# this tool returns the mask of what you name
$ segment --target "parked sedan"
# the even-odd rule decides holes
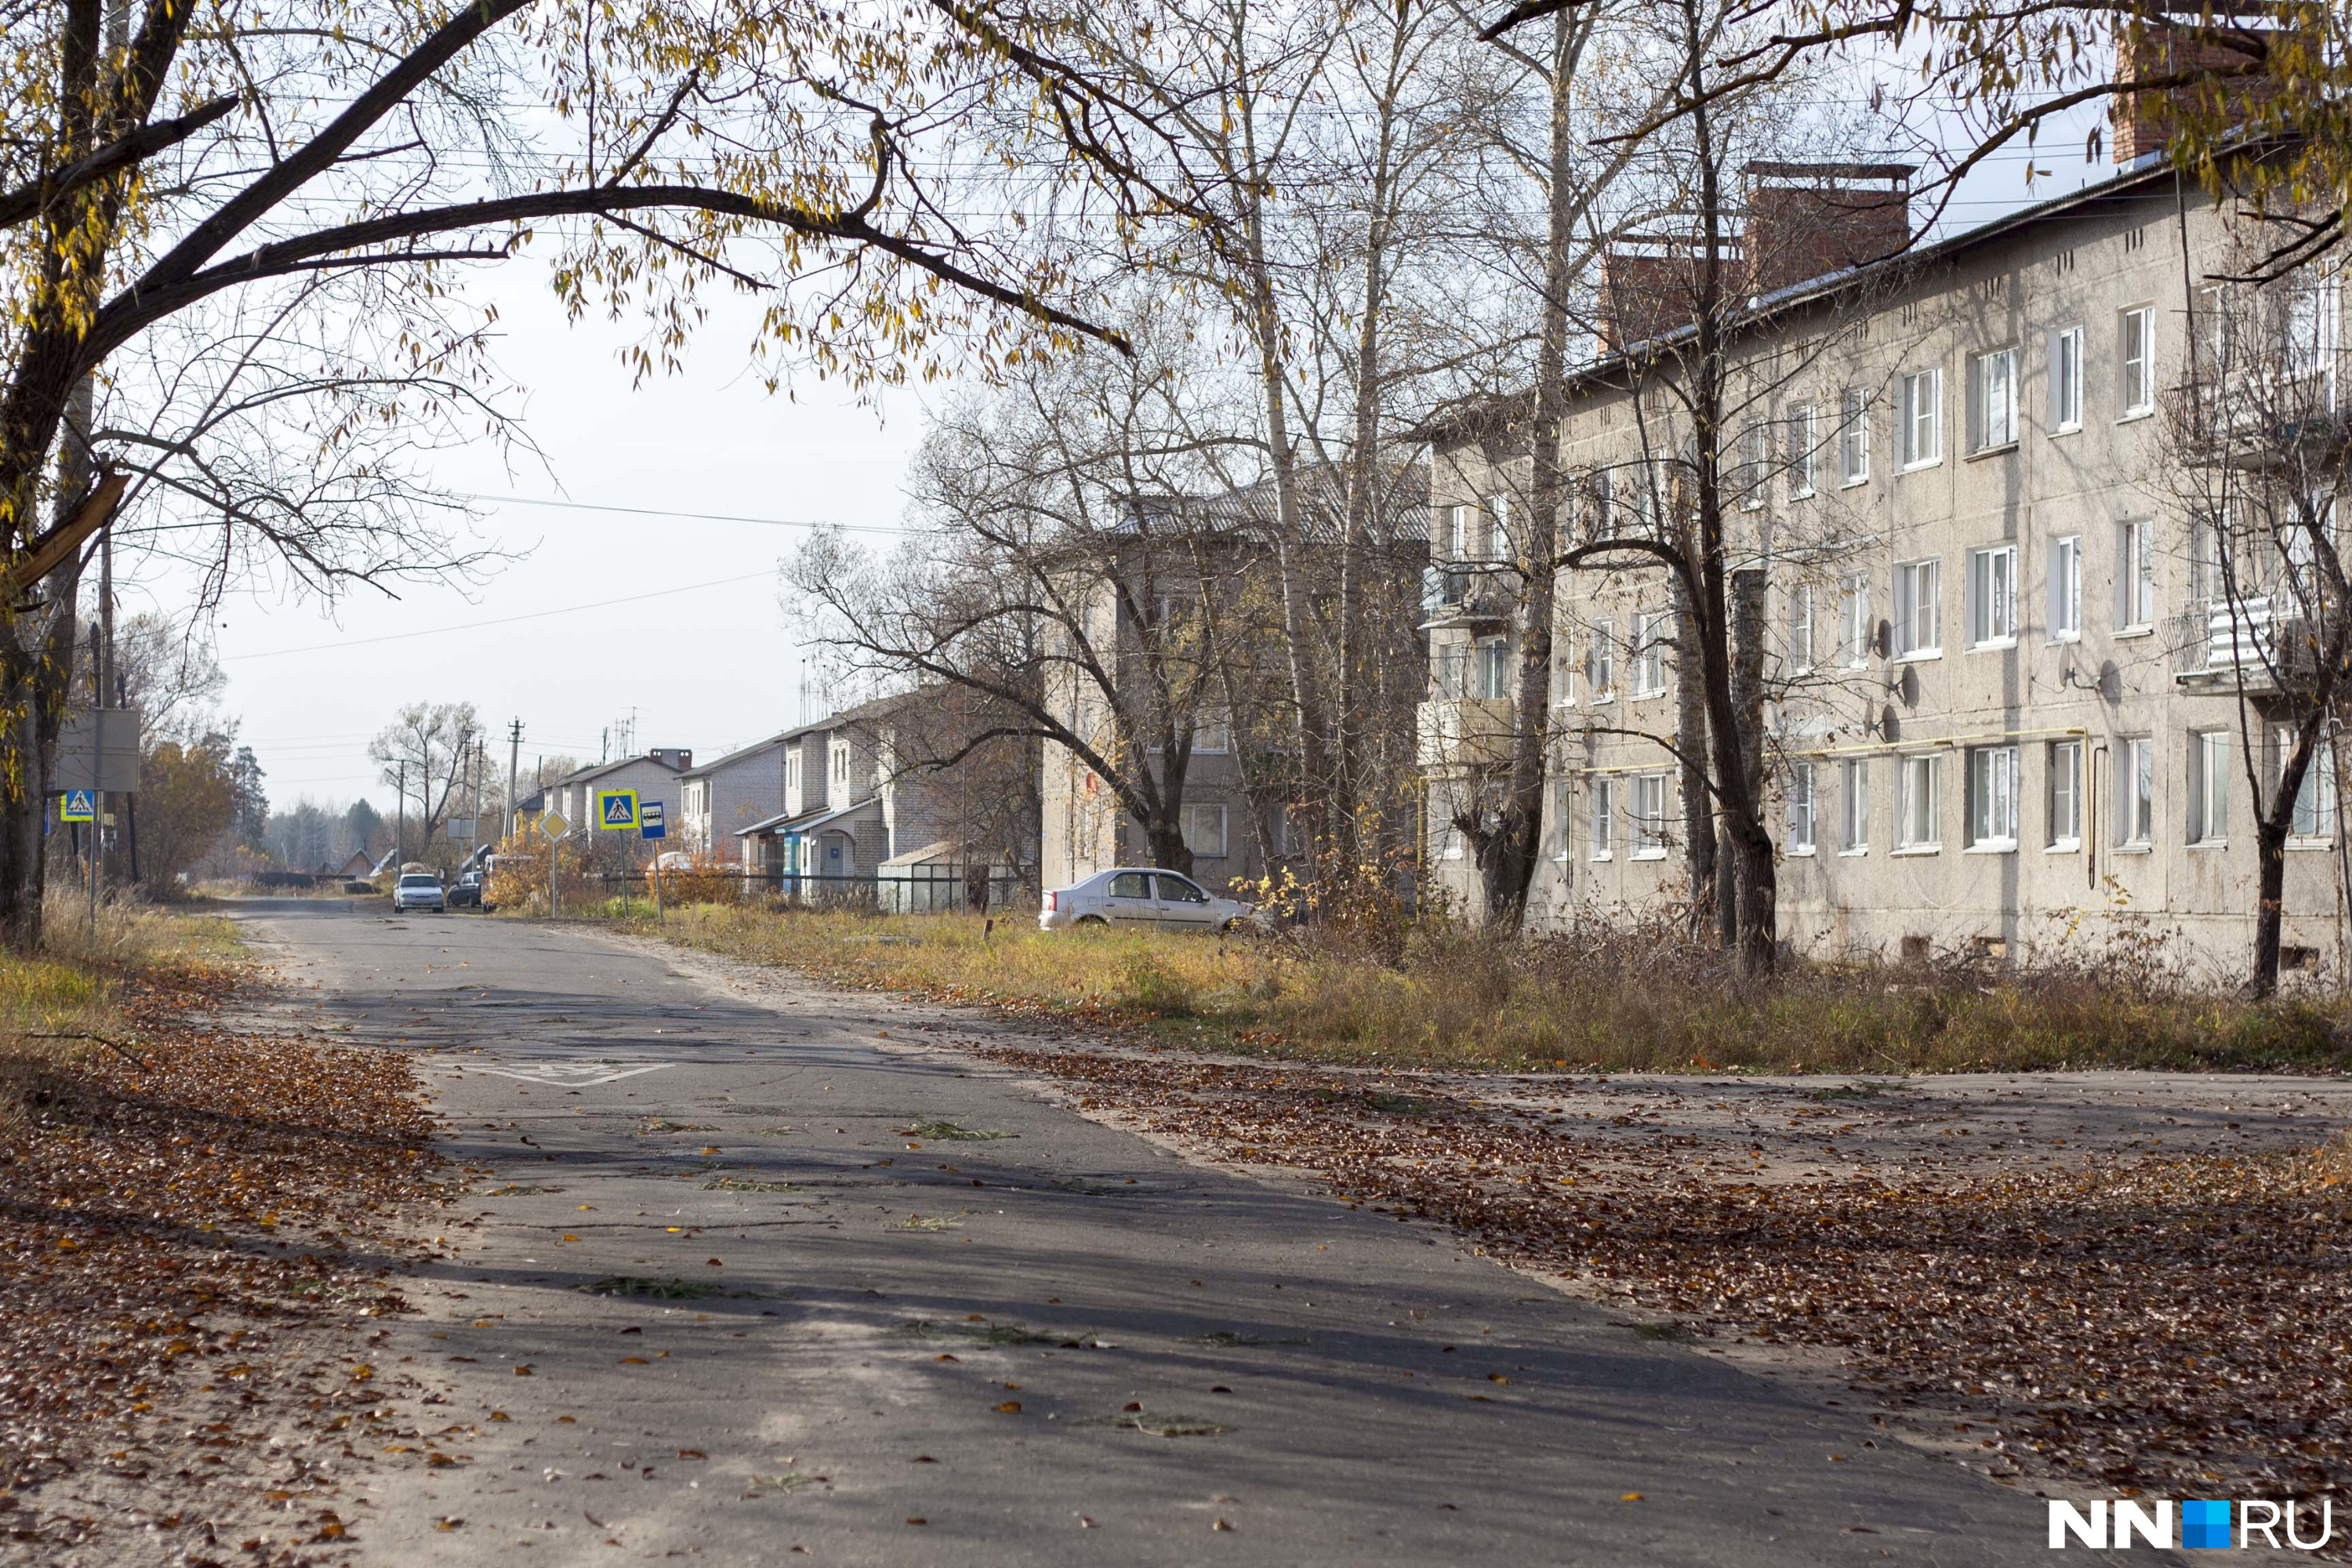
[[[1248,921],[1254,912],[1252,905],[1210,894],[1188,878],[1163,869],[1118,868],[1100,872],[1072,886],[1046,892],[1039,918],[1040,929],[1049,931],[1090,924],[1130,925],[1163,930],[1223,931]]]
[[[465,871],[447,891],[446,899],[449,909],[472,908],[487,910],[494,907],[486,897],[486,879],[479,869]]]
[[[429,873],[404,873],[399,877],[394,890],[393,899],[395,912],[422,910],[436,912],[446,912],[446,896],[438,877]]]

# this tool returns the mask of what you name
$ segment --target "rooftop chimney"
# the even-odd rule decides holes
[[[669,748],[653,748],[647,754],[652,761],[677,771],[684,772],[692,766],[692,752],[689,749]]]
[[[2284,29],[2255,24],[2227,12],[2205,13],[2180,7],[2180,26],[2158,18],[2142,20],[2137,27],[2118,37],[2116,74],[2119,84],[2215,72],[2188,85],[2117,94],[2111,105],[2114,162],[2126,166],[2161,150],[2184,112],[2194,112],[2199,103],[2229,102],[2233,121],[2276,90],[2269,76],[2248,78],[2220,74],[2242,71],[2259,58],[2253,51],[2264,47]],[[2243,41],[2243,47],[2232,47],[2210,36],[2222,31]],[[2205,37],[2192,37],[2200,17],[2209,17]]]
[[[1909,183],[1916,166],[1900,163],[1755,162],[1746,163],[1747,216],[1744,248],[1750,269],[1749,292],[1761,296],[1899,253],[1910,242]]]

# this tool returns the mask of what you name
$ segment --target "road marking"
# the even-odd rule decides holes
[[[677,1064],[666,1062],[625,1064],[605,1062],[551,1062],[529,1066],[493,1066],[478,1063],[456,1064],[441,1070],[441,1076],[454,1077],[474,1072],[563,1087],[583,1087],[599,1085],[661,1069]]]

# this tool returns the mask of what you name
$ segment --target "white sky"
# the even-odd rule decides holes
[[[927,391],[897,390],[865,406],[836,384],[798,375],[795,398],[770,395],[744,370],[750,309],[736,299],[717,300],[682,374],[633,388],[616,353],[627,335],[600,323],[568,326],[547,289],[544,264],[526,257],[476,281],[502,311],[501,369],[527,393],[527,426],[546,457],[509,475],[488,451],[448,454],[438,477],[453,490],[572,502],[566,509],[491,502],[481,524],[482,542],[516,556],[476,585],[407,585],[397,603],[362,590],[325,615],[320,605],[232,596],[212,628],[230,684],[224,702],[260,759],[274,805],[306,797],[336,805],[365,793],[389,813],[392,795],[364,755],[367,742],[404,701],[472,700],[504,760],[508,721],[521,718],[524,776],[542,753],[597,757],[606,727],[634,716],[636,748],[684,745],[704,761],[800,721],[803,648],[778,603],[776,570],[806,529],[579,510],[595,504],[888,529],[902,521],[905,470],[921,436]],[[1972,227],[2021,199],[2025,159],[2012,153],[1972,181],[1943,227]],[[2084,165],[2077,135],[2045,138],[2038,200],[2107,175],[2111,164]],[[123,610],[185,611],[186,579],[159,574],[123,584]]]

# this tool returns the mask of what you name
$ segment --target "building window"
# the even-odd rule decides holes
[[[1811,855],[1815,849],[1815,764],[1808,760],[1791,763],[1786,794],[1789,816],[1787,851],[1791,854]]]
[[[1931,850],[1939,848],[1939,756],[1930,753],[1898,758],[1896,812],[1896,848],[1904,850]]]
[[[2322,742],[2315,748],[2294,803],[2289,831],[2294,839],[2332,843],[2337,831],[2337,783],[2331,742]],[[2276,733],[2275,744],[2282,773],[2295,743],[2295,732],[2292,727],[2281,727]]]
[[[1198,858],[1222,858],[1227,855],[1227,807],[1222,804],[1188,804],[1183,808],[1181,824],[1183,839],[1187,848]]]
[[[2154,524],[2151,519],[2121,522],[2117,527],[2117,629],[2135,630],[2151,628],[2155,619],[2155,567]]]
[[[1459,700],[1469,695],[1471,648],[1467,644],[1448,641],[1435,648],[1437,697],[1444,700]]]
[[[1554,860],[1565,864],[1571,857],[1571,826],[1573,812],[1573,792],[1570,784],[1561,783],[1556,789],[1553,817],[1554,830]]]
[[[2155,775],[2154,739],[2138,737],[2123,742],[2121,766],[2117,771],[2118,839],[2123,846],[2145,847],[2152,841],[2155,816],[2154,795]]]
[[[2017,552],[2014,545],[1971,551],[1969,560],[1968,602],[1969,640],[1971,647],[2007,647],[2014,643],[2017,628],[2016,600]]]
[[[801,761],[798,752],[787,752],[786,760],[786,781],[788,788],[797,789],[801,783]]]
[[[1974,748],[1968,754],[1968,811],[1969,847],[2011,851],[2017,846],[2018,829],[2019,751],[2014,745]]]
[[[1850,487],[1865,483],[1870,476],[1869,395],[1866,388],[1846,388],[1842,400],[1838,441],[1841,485]]]
[[[1292,836],[1293,830],[1291,808],[1287,803],[1276,802],[1269,807],[1267,818],[1267,839],[1270,851],[1276,858],[1286,858],[1292,854]]]
[[[1496,494],[1486,498],[1484,505],[1485,538],[1481,542],[1483,557],[1486,560],[1499,562],[1507,559],[1509,554],[1508,519],[1508,496]]]
[[[1666,852],[1665,825],[1667,773],[1659,772],[1637,774],[1633,778],[1632,825],[1633,859],[1662,859]]]
[[[2155,405],[2155,385],[2153,347],[2154,308],[2142,306],[2123,310],[2120,315],[2119,395],[2123,417],[2133,417],[2151,413]]]
[[[1738,445],[1738,468],[1735,486],[1743,510],[1759,510],[1765,505],[1769,470],[1769,433],[1764,422],[1758,420],[1748,423],[1741,431]]]
[[[1639,613],[1634,616],[1632,650],[1633,678],[1632,696],[1638,699],[1661,695],[1665,691],[1664,652],[1667,616],[1662,613]]]
[[[2084,747],[2082,741],[2060,741],[2048,747],[2048,847],[2071,851],[2080,847],[2082,828],[2082,772]]]
[[[2017,441],[2018,410],[2018,353],[2013,346],[1974,356],[1969,363],[1972,449],[1980,453],[2009,446]]]
[[[1226,715],[1221,711],[1209,711],[1195,716],[1191,750],[1196,753],[1222,754],[1230,751],[1231,728]]]
[[[1509,643],[1507,638],[1497,637],[1482,640],[1477,646],[1477,696],[1487,700],[1507,700],[1510,693]]]
[[[2050,425],[2053,434],[2067,433],[2082,428],[2082,394],[2084,335],[2080,325],[2057,331],[2051,335],[2049,355]]]
[[[1554,672],[1554,703],[1562,707],[1573,706],[1575,702],[1575,669],[1572,633],[1570,627],[1564,626],[1556,629],[1553,643]]]
[[[1859,668],[1866,666],[1874,640],[1871,623],[1868,578],[1865,574],[1856,574],[1844,577],[1840,605],[1840,644],[1843,661],[1850,668]]]
[[[1454,505],[1448,508],[1446,541],[1446,557],[1453,561],[1459,562],[1469,559],[1470,539],[1470,521],[1473,509],[1466,505]]]
[[[1940,561],[1933,559],[1899,564],[1895,568],[1894,647],[1897,658],[1936,657],[1940,651]]]
[[[1815,494],[1818,455],[1818,422],[1816,409],[1810,404],[1792,409],[1788,417],[1788,483],[1790,499],[1793,500],[1808,498]]]
[[[1842,785],[1840,847],[1843,853],[1864,854],[1868,848],[1869,794],[1869,766],[1867,758],[1848,758],[1841,763]]]
[[[2193,844],[2224,846],[2228,836],[2229,734],[2225,730],[2191,733],[2189,816],[2189,841]]]
[[[1614,501],[1614,479],[1611,470],[1595,470],[1590,477],[1589,496],[1591,526],[1590,538],[1596,542],[1611,539],[1615,533]]]
[[[1808,583],[1796,585],[1790,592],[1789,628],[1789,656],[1792,673],[1799,675],[1810,673],[1813,666],[1815,587]]]
[[[1933,367],[1902,377],[1902,413],[1901,461],[1906,469],[1934,465],[1940,461],[1941,403],[1941,367]]]
[[[2082,628],[2081,606],[2082,603],[2083,558],[2082,541],[2078,534],[2053,538],[2050,543],[2047,623],[2051,640],[2079,640]]]
[[[2335,389],[2340,284],[2336,276],[2296,276],[2288,287],[2285,355],[2288,374],[2295,379],[2313,383],[2320,406],[2332,409],[2336,401]]]
[[[1614,801],[1614,781],[1608,778],[1594,778],[1589,784],[1591,816],[1591,860],[1603,861],[1612,858]]]
[[[1595,624],[1588,652],[1589,679],[1592,700],[1596,703],[1611,701],[1615,695],[1613,660],[1614,648],[1613,620],[1604,618]]]

